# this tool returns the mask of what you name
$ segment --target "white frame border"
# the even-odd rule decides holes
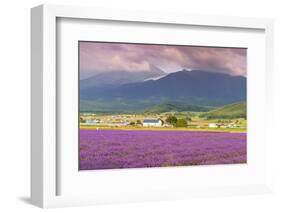
[[[91,19],[144,22],[167,24],[194,25],[220,27],[261,29],[265,30],[266,40],[266,59],[267,109],[268,112],[266,124],[270,123],[273,109],[273,49],[273,20],[269,19],[232,17],[207,16],[180,14],[171,14],[142,11],[131,11],[67,6],[41,5],[31,9],[31,99],[31,201],[32,203],[43,208],[50,207],[85,205],[101,203],[88,197],[74,197],[56,196],[56,108],[56,17]],[[245,194],[266,192],[270,191],[270,175],[268,171],[269,182],[266,185],[233,187],[226,187],[204,190],[200,189],[187,193],[183,192],[179,192],[179,196],[175,199],[187,197],[215,195],[215,194],[222,195]],[[267,127],[267,135],[270,135],[270,129]],[[128,200],[120,200],[117,202],[125,202]],[[268,161],[267,168],[270,167]],[[158,199],[167,199],[164,197]]]

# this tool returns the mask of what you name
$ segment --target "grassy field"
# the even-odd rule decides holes
[[[201,131],[220,132],[246,132],[246,129],[244,128],[187,128],[183,128],[165,127],[133,127],[129,126],[123,127],[119,127],[101,126],[86,125],[82,125],[81,124],[80,129],[99,130],[147,130],[145,131],[150,130],[174,131]]]
[[[247,126],[247,121],[245,118],[227,119],[210,119],[202,117],[200,112],[196,113],[182,112],[181,113],[175,112],[170,113],[152,114],[81,114],[80,118],[85,121],[90,120],[96,120],[100,122],[96,125],[84,123],[80,123],[80,129],[92,129],[125,130],[168,130],[191,131],[201,131],[224,132],[246,132]],[[189,117],[190,119],[187,123],[187,127],[175,127],[171,126],[159,127],[144,127],[140,124],[141,125],[128,125],[132,122],[136,123],[138,121],[142,122],[146,119],[161,119],[166,125],[166,120],[169,115],[173,115],[179,119],[183,119]],[[219,128],[208,128],[211,123],[219,124],[223,127]],[[226,128],[227,124],[235,123],[238,126],[234,128]],[[128,123],[127,125],[119,126],[113,124],[118,123]]]

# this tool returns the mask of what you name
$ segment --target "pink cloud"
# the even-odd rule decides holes
[[[152,64],[162,69],[167,72],[173,72],[178,71],[183,68],[200,69],[215,72],[225,73],[233,75],[241,75],[246,76],[247,63],[246,58],[247,50],[244,48],[227,48],[205,47],[187,46],[165,45],[126,44],[114,43],[82,42],[80,42],[80,72],[89,75],[97,73],[116,70],[135,71],[142,71],[149,70],[149,64]]]

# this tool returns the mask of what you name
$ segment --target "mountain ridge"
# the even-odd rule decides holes
[[[207,102],[214,102],[210,104],[219,104],[223,105],[229,103],[241,101],[246,99],[246,78],[241,76],[232,76],[225,74],[215,73],[203,71],[181,71],[169,74],[157,80],[151,80],[143,82],[136,82],[123,84],[109,91],[95,91],[91,94],[89,94],[89,99],[95,99],[99,98],[106,99],[125,99],[129,100],[140,99],[156,99],[162,102],[166,100],[177,101],[175,100],[194,102],[189,104],[206,104],[199,100],[207,100]]]
[[[212,72],[201,70],[194,70],[192,71],[183,70],[176,72],[167,74],[167,75],[156,80],[151,80],[126,83],[115,86],[107,86],[109,85],[93,88],[80,88],[80,100],[87,101],[87,103],[94,102],[95,104],[102,103],[106,103],[107,107],[110,104],[120,106],[125,105],[127,110],[144,107],[143,109],[151,107],[155,105],[166,103],[177,102],[185,103],[186,105],[207,106],[215,107],[246,100],[246,77],[240,76],[234,76],[226,74]]]
[[[110,71],[102,73],[98,73],[85,79],[81,79],[80,82],[80,89],[93,88],[105,87],[110,86],[119,86],[123,84],[137,82],[141,82],[149,78],[154,78],[166,75],[164,71],[152,64],[149,64],[149,70],[147,70],[132,72],[121,70]]]

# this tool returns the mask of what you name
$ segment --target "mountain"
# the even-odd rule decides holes
[[[204,117],[208,119],[227,119],[242,118],[246,118],[246,103],[244,100],[243,102],[235,103],[227,105],[224,106],[210,111],[202,114],[201,117]]]
[[[144,71],[132,72],[120,70],[100,73],[90,77],[86,79],[80,80],[80,87],[81,91],[86,89],[91,90],[99,88],[103,89],[106,88],[112,88],[125,84],[139,82],[145,81],[147,79],[156,78],[167,75],[166,74],[166,73],[157,67],[152,64],[149,64],[149,69]]]
[[[110,101],[112,100],[93,100],[89,101],[85,100],[80,100],[80,112],[89,112],[101,114],[106,114],[125,113],[142,113],[144,109],[151,105],[149,104],[143,103],[139,103],[137,104],[134,102],[123,100],[120,101],[116,100]]]
[[[144,110],[144,113],[153,114],[157,114],[167,112],[182,112],[186,111],[193,112],[204,112],[209,111],[210,108],[208,107],[193,105],[177,102],[172,102],[174,103],[166,103],[155,105]]]
[[[167,102],[183,102],[192,105],[215,106],[221,106],[227,104],[246,100],[246,78],[242,76],[233,76],[225,74],[196,70],[190,71],[184,70],[169,74],[157,80],[152,80],[133,83],[126,83],[112,89],[93,90],[87,91],[87,95],[86,100],[123,100],[135,102],[143,101],[150,102],[151,106],[154,105]],[[82,99],[86,96],[81,95]],[[86,91],[82,90],[82,94]]]

